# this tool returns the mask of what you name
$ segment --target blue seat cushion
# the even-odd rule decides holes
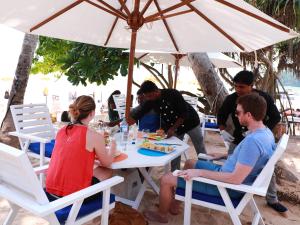
[[[90,199],[86,200],[85,199],[80,209],[78,214],[77,219],[85,216],[93,212],[102,208],[102,192],[99,193],[94,195],[90,197]],[[72,206],[73,205],[70,205],[55,212],[57,218],[62,225],[67,219]],[[54,197],[45,192],[50,202],[55,200],[58,199]],[[111,194],[110,197],[110,204],[114,202],[115,202],[115,195]]]
[[[192,198],[198,200],[207,202],[220,205],[225,206],[224,202],[222,198],[222,197],[215,196],[209,195],[202,193],[193,191],[192,194]],[[176,194],[181,196],[185,196],[185,189],[181,188],[176,188]],[[231,197],[232,204],[233,202],[234,207],[237,207],[241,200],[243,196],[240,198],[236,198],[238,199],[232,198]]]
[[[217,123],[207,122],[205,122],[205,128],[209,128],[218,129],[219,127]]]
[[[46,143],[45,148],[45,156],[51,158],[52,152],[55,144],[55,140],[51,140],[51,142],[50,143]],[[37,154],[40,154],[40,142],[34,142],[30,144],[28,148],[31,151]]]

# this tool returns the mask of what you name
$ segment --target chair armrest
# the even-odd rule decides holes
[[[124,178],[119,176],[115,176],[111,178],[100,182],[100,183],[93,185],[81,190],[51,202],[43,207],[41,207],[41,216],[45,216],[50,214],[48,213],[51,213],[70,205],[79,200],[84,199],[97,193],[111,188],[111,187],[124,181]]]
[[[36,173],[36,175],[42,174],[46,174],[46,173],[48,169],[49,165],[50,164],[38,167],[33,168],[35,173]]]
[[[240,191],[246,193],[250,193],[262,196],[265,196],[267,191],[267,188],[259,187],[255,187],[248,185],[242,184],[238,185],[222,182],[214,180],[201,177],[197,177],[192,179],[194,181],[198,181],[204,183],[210,184],[221,187],[228,188],[233,190]]]
[[[9,135],[15,136],[17,137],[26,139],[32,141],[44,143],[48,143],[52,140],[50,139],[44,138],[28,134],[24,134],[19,132],[13,131],[15,132],[9,132]]]

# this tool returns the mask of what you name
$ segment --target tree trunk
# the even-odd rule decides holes
[[[8,132],[16,130],[15,129],[10,110],[10,105],[23,104],[25,92],[27,85],[29,77],[30,70],[34,54],[38,41],[38,36],[29,34],[25,34],[21,51],[13,82],[8,101],[7,107],[7,111],[5,115],[1,125],[0,138],[0,142],[2,142],[15,147],[19,147],[19,143],[17,138],[8,135]]]
[[[216,114],[219,108],[222,104],[225,98],[229,94],[225,87],[223,83],[216,72],[206,53],[188,53],[188,58],[194,73],[202,90],[205,97],[210,105],[212,113]]]

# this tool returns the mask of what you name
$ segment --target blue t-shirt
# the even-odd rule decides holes
[[[243,182],[245,184],[252,184],[267,162],[273,153],[276,147],[273,134],[268,128],[260,128],[248,134],[245,138],[234,150],[233,154],[229,156],[225,163],[221,168],[220,171],[225,172],[233,172],[237,163],[249,166],[253,168],[249,175],[245,179]]]

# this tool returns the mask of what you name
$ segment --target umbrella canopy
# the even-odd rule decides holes
[[[0,23],[15,28],[24,32],[110,47],[130,48],[130,53],[127,88],[126,115],[129,116],[129,110],[135,48],[142,49],[172,52],[222,52],[253,51],[296,36],[297,34],[275,20],[243,1],[237,0],[106,0],[0,0]]]
[[[141,61],[147,63],[167,64],[172,65],[176,65],[176,61],[178,60],[178,65],[180,66],[189,67],[191,66],[188,60],[188,58],[186,54],[165,53],[157,52],[148,52],[137,50],[136,49],[135,56],[136,58]],[[207,53],[208,56],[211,62],[214,66],[216,68],[243,68],[241,64],[235,60],[222,53]]]

